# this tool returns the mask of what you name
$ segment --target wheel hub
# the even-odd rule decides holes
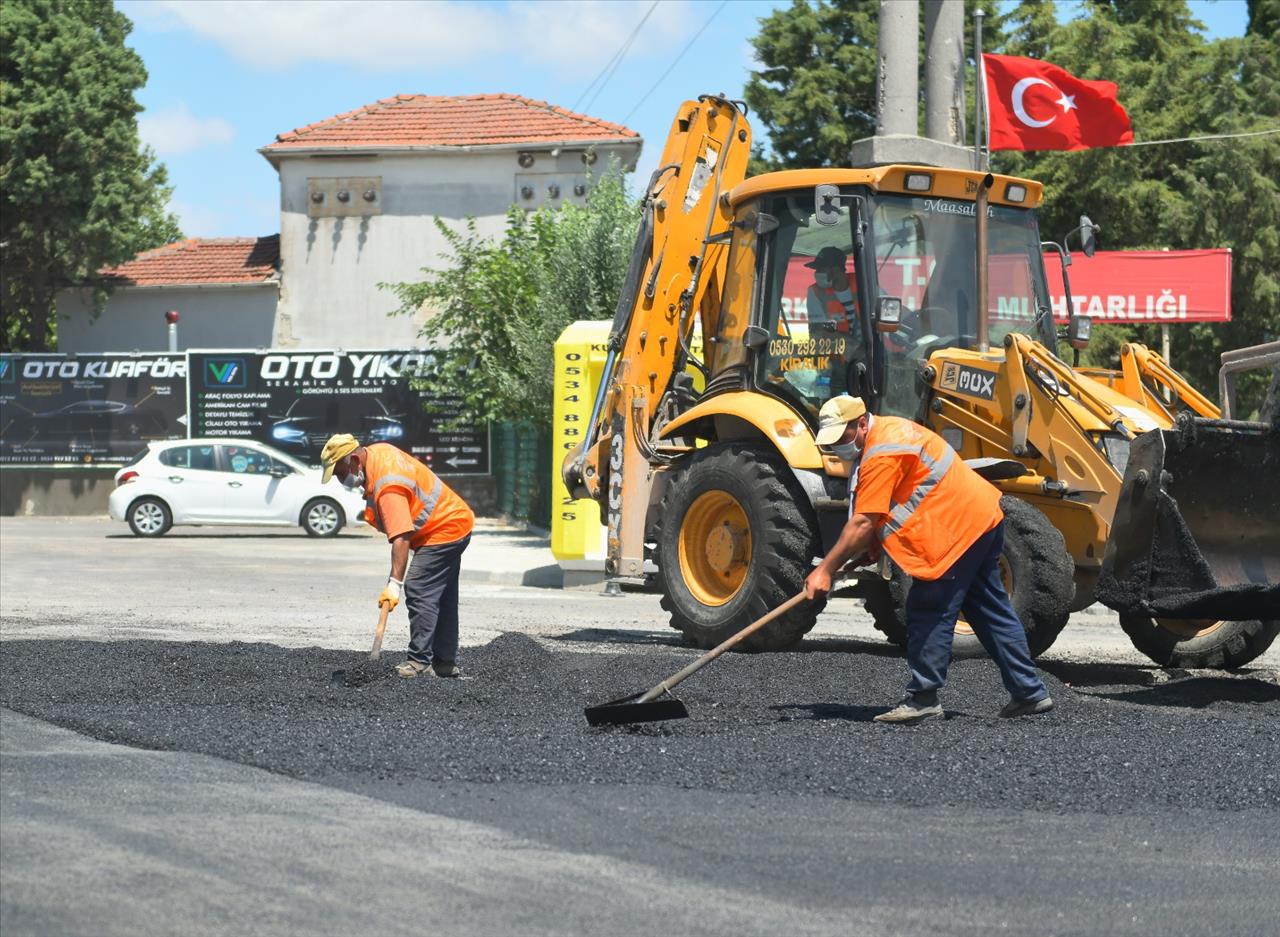
[[[1186,619],[1156,618],[1156,623],[1159,627],[1175,635],[1180,639],[1192,639],[1209,635],[1221,628],[1224,622],[1220,620],[1204,619]]]
[[[749,521],[741,504],[729,492],[714,490],[703,493],[691,504],[681,523],[678,543],[681,571],[685,583],[697,601],[704,605],[719,606],[731,601],[745,582],[751,561],[751,534]]]

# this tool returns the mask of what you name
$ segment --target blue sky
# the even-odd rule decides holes
[[[641,0],[526,0],[522,2],[463,2],[440,0],[123,0],[117,5],[136,25],[129,41],[145,61],[150,80],[139,94],[141,132],[169,169],[175,209],[188,236],[264,235],[279,231],[277,175],[257,151],[280,133],[398,93],[455,94],[507,92],[538,99],[630,126],[646,140],[636,176],[643,179],[652,170],[677,104],[703,91],[739,97],[752,65],[751,39],[760,19],[784,3],[767,0]],[[1245,0],[1192,0],[1190,5],[1210,37],[1242,35],[1248,18]],[[1070,17],[1079,4],[1059,3],[1061,14]],[[696,30],[705,27],[688,52],[680,54]],[[631,43],[615,67],[609,63],[631,38]]]

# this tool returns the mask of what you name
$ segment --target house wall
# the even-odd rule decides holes
[[[178,349],[234,347],[248,348],[271,347],[277,304],[277,284],[271,283],[229,287],[181,288],[157,287],[115,289],[102,315],[93,316],[91,294],[84,290],[66,290],[58,295],[58,351],[67,353],[88,352],[168,351],[168,334],[165,312],[176,309],[181,315],[177,330]]]
[[[387,317],[399,305],[394,295],[376,284],[420,280],[422,268],[440,266],[448,245],[433,223],[436,216],[459,228],[468,216],[475,217],[479,233],[496,237],[504,230],[506,213],[513,203],[532,209],[544,203],[586,202],[572,191],[576,181],[591,184],[615,154],[630,168],[639,154],[639,144],[600,149],[594,166],[584,166],[581,148],[554,156],[534,150],[534,165],[521,168],[516,150],[340,156],[281,156],[281,292],[272,344],[277,347],[414,347],[422,317]],[[380,214],[348,217],[309,217],[309,179],[379,178],[381,184]],[[559,199],[552,199],[548,190],[553,183],[561,186]],[[534,190],[532,199],[521,196],[525,185]]]

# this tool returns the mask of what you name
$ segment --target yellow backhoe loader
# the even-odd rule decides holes
[[[1006,535],[1002,569],[1034,654],[1047,650],[1074,611],[1100,599],[1116,610],[1136,646],[1163,665],[1238,667],[1264,651],[1280,629],[1280,438],[1271,426],[1219,419],[1217,408],[1146,347],[1126,345],[1117,371],[1076,369],[1059,358],[1036,212],[1043,191],[1036,181],[969,171],[907,165],[786,171],[745,178],[752,136],[744,105],[714,95],[682,103],[643,199],[643,218],[610,336],[606,366],[584,442],[564,459],[563,475],[571,493],[598,501],[607,530],[607,573],[638,580],[652,558],[672,624],[695,646],[711,647],[799,590],[812,563],[834,540],[847,515],[848,465],[820,452],[813,439],[819,407],[844,391],[864,397],[873,413],[895,414],[927,424],[1005,493]],[[905,642],[902,606],[910,580],[888,562],[859,571],[857,590],[890,640]],[[811,629],[821,608],[805,603],[751,638],[749,650],[788,647]],[[1078,349],[1087,341],[1088,319],[1073,317],[1067,336]],[[962,621],[957,628],[958,652],[977,644]],[[1082,218],[1081,246],[1090,251],[1094,227]],[[700,361],[689,344],[698,325],[704,342]],[[685,371],[690,364],[706,375],[699,391]]]

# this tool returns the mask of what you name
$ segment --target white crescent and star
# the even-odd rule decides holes
[[[1067,95],[1047,80],[1037,77],[1029,77],[1019,80],[1015,85],[1012,92],[1012,104],[1014,112],[1018,119],[1028,127],[1041,128],[1050,125],[1059,115],[1055,115],[1046,120],[1037,120],[1029,115],[1024,104],[1024,95],[1030,88],[1036,85],[1043,85],[1059,93],[1062,96],[1053,102],[1061,106],[1063,114],[1077,108],[1074,97]]]

